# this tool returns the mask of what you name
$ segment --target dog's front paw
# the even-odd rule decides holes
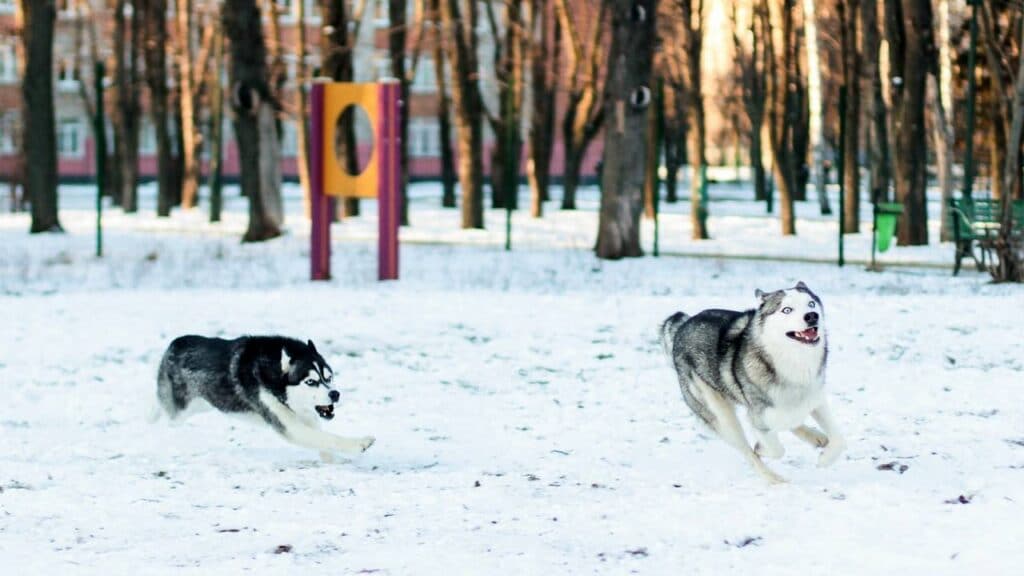
[[[818,460],[817,467],[827,467],[834,463],[846,448],[846,444],[845,440],[839,437],[828,438],[828,442],[825,448],[821,453]]]
[[[374,437],[369,436],[363,438],[359,440],[360,451],[363,452],[367,451],[376,441]]]

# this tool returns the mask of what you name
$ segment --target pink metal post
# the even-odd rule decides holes
[[[400,134],[399,130],[400,98],[399,82],[394,81],[379,84],[379,125],[377,129],[377,142],[379,158],[378,210],[379,225],[378,240],[378,280],[397,280],[399,276],[399,248],[398,237],[400,209]]]
[[[310,205],[312,225],[311,230],[311,280],[330,280],[330,199],[324,194],[323,183],[323,168],[324,162],[323,137],[324,124],[323,119],[323,108],[324,88],[323,84],[313,83],[310,97],[311,101],[310,168]]]

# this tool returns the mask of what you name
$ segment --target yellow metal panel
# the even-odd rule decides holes
[[[323,132],[323,182],[325,195],[344,197],[376,198],[378,182],[378,146],[377,138],[378,120],[378,86],[374,83],[329,83],[324,86],[323,115],[325,124]],[[371,155],[366,167],[358,176],[350,175],[338,160],[335,150],[336,123],[342,112],[350,105],[361,107],[369,118],[374,139]]]

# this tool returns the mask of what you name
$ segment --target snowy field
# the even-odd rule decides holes
[[[712,242],[689,242],[685,202],[662,220],[662,249],[691,256],[601,263],[590,254],[596,223],[594,194],[586,192],[578,213],[561,213],[553,202],[540,223],[517,213],[513,253],[501,251],[503,212],[489,211],[487,231],[458,231],[458,212],[440,210],[434,188],[416,187],[412,228],[404,231],[400,282],[376,283],[374,213],[334,226],[333,282],[308,283],[308,237],[295,194],[288,194],[290,234],[266,245],[240,245],[245,203],[232,196],[223,225],[205,224],[205,210],[157,221],[148,194],[139,217],[107,213],[106,258],[95,260],[88,189],[69,188],[64,195],[66,236],[29,237],[27,216],[0,214],[0,430],[0,566],[8,574],[199,574],[270,573],[377,574],[1010,574],[1024,564],[1024,402],[1024,288],[992,285],[971,267],[950,278],[951,245],[889,251],[882,261],[912,263],[871,274],[860,266],[726,259],[714,255],[835,257],[835,222],[815,217],[812,202],[800,206],[799,237],[782,240],[760,206],[727,196],[711,205]],[[687,411],[656,339],[658,322],[675,310],[752,307],[754,290],[789,286],[802,279],[823,296],[832,352],[828,373],[833,409],[849,440],[848,452],[831,468],[816,469],[814,451],[791,437],[783,438],[788,454],[770,465],[791,483],[768,487],[731,448],[702,429]],[[226,336],[275,332],[314,340],[334,368],[343,392],[339,415],[326,428],[342,435],[376,435],[377,444],[360,457],[330,465],[259,427],[215,413],[201,414],[179,426],[148,423],[158,361],[169,340],[184,332]],[[870,238],[848,239],[848,258],[868,259]]]

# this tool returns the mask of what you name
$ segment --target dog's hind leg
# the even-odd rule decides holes
[[[693,384],[707,410],[715,417],[712,427],[722,439],[742,453],[747,460],[761,476],[771,483],[783,483],[787,480],[766,466],[759,455],[752,449],[746,438],[742,427],[735,413],[735,409],[728,400],[697,377],[693,377]]]
[[[297,445],[323,452],[363,453],[376,442],[373,437],[351,438],[337,436],[312,427],[303,421],[289,408],[271,394],[265,391],[260,391],[259,399],[270,413],[263,416],[267,421],[287,439]]]

